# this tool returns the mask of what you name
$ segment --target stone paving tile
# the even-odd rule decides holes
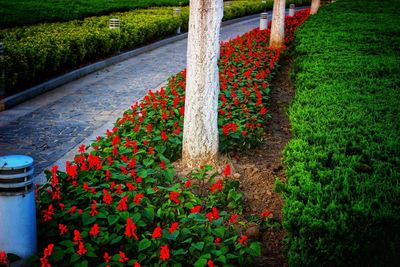
[[[156,88],[162,84],[172,75],[186,67],[186,40],[182,40],[140,55],[81,78],[15,107],[11,111],[0,112],[0,156],[10,154],[24,154],[32,156],[35,161],[35,175],[40,173],[88,137],[103,125],[121,115],[124,110],[136,101],[140,100],[148,90]],[[248,21],[242,22],[223,27],[220,35],[222,40],[228,40],[244,33],[258,26],[258,18]]]

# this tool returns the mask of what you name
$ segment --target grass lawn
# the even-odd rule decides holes
[[[14,26],[29,25],[41,22],[68,21],[90,16],[107,14],[116,11],[125,11],[133,9],[160,6],[176,6],[180,4],[188,4],[189,0],[15,0],[11,1],[7,0],[0,0],[0,28],[4,28]]]
[[[400,2],[387,0],[341,0],[322,9],[305,23],[297,33],[296,46],[295,79],[296,95],[289,112],[294,137],[286,149],[287,183],[284,188],[285,207],[284,212],[284,225],[290,233],[288,237],[288,256],[289,266],[393,266],[399,262],[400,240],[400,83]]]

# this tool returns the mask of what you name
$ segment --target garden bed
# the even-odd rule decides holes
[[[177,266],[247,265],[254,256],[260,255],[260,244],[248,237],[240,219],[243,209],[243,196],[238,190],[239,183],[228,177],[233,176],[230,164],[226,165],[221,174],[215,173],[206,165],[181,179],[175,176],[170,162],[180,157],[184,106],[185,70],[170,79],[168,85],[157,92],[150,92],[141,103],[136,103],[118,119],[114,127],[88,147],[82,146],[73,162],[67,162],[66,173],[58,171],[56,166],[48,172],[49,182],[37,190],[38,220],[40,253],[33,261],[35,266],[50,264],[58,266],[121,266],[126,265],[161,266],[170,265]],[[269,30],[261,31],[257,29],[222,45],[221,49],[220,70],[221,90],[220,94],[219,123],[221,149],[225,152],[233,152],[258,145],[264,134],[264,124],[269,118],[267,107],[269,96],[269,83],[278,66],[280,51],[268,48]],[[295,17],[287,18],[286,41],[291,43],[295,29],[308,17],[308,10],[297,13]],[[270,215],[267,211],[255,215],[261,225],[268,225]]]

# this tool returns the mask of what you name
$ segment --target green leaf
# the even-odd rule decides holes
[[[73,253],[70,260],[70,263],[73,263],[80,259],[80,257],[77,253]]]
[[[199,259],[194,263],[194,267],[202,267],[206,266],[207,262],[207,259],[201,258]]]
[[[139,251],[145,250],[146,249],[151,246],[151,241],[147,239],[144,239],[140,241],[139,244]]]
[[[225,231],[224,227],[217,227],[219,228],[212,229],[212,233],[217,236],[221,238],[223,238],[225,233]]]
[[[144,217],[146,217],[149,221],[153,221],[154,220],[155,212],[153,208],[152,207],[148,207],[144,209],[143,213]]]
[[[83,225],[89,225],[95,222],[96,221],[96,217],[92,216],[88,213],[86,213],[86,212],[82,214],[82,219]]]
[[[195,243],[192,243],[192,247],[193,247],[200,251],[203,250],[204,246],[204,242],[199,242]]]
[[[249,254],[253,256],[260,256],[261,254],[261,246],[259,242],[253,242],[249,247]]]
[[[108,220],[110,226],[111,226],[116,223],[119,219],[120,217],[117,215],[111,215],[107,218]]]
[[[84,261],[79,262],[75,264],[74,263],[74,267],[88,267],[89,265],[88,266],[88,261],[84,260]]]
[[[52,255],[52,260],[54,260],[54,262],[58,262],[62,260],[64,256],[64,250],[61,249],[61,250],[54,251]]]
[[[110,244],[111,245],[115,244],[121,241],[122,240],[122,236],[118,236],[112,240]]]
[[[64,246],[67,247],[73,247],[75,245],[73,241],[69,240],[65,240],[60,242],[59,243],[59,244]]]

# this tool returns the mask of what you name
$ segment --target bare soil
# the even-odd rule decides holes
[[[292,60],[289,56],[281,60],[280,70],[274,78],[271,85],[271,94],[269,112],[272,117],[266,126],[266,130],[263,141],[258,147],[238,156],[235,166],[236,171],[240,174],[240,190],[245,194],[245,215],[258,214],[266,210],[271,211],[273,220],[281,222],[282,216],[283,200],[281,196],[274,191],[276,177],[285,181],[284,170],[282,163],[282,151],[287,143],[291,139],[290,125],[287,115],[287,109],[294,95],[294,89],[290,79],[290,69],[292,65]],[[288,266],[283,255],[283,239],[285,232],[282,228],[278,229],[274,228],[265,231],[261,231],[259,238],[263,246],[262,256],[256,260],[256,266]]]

